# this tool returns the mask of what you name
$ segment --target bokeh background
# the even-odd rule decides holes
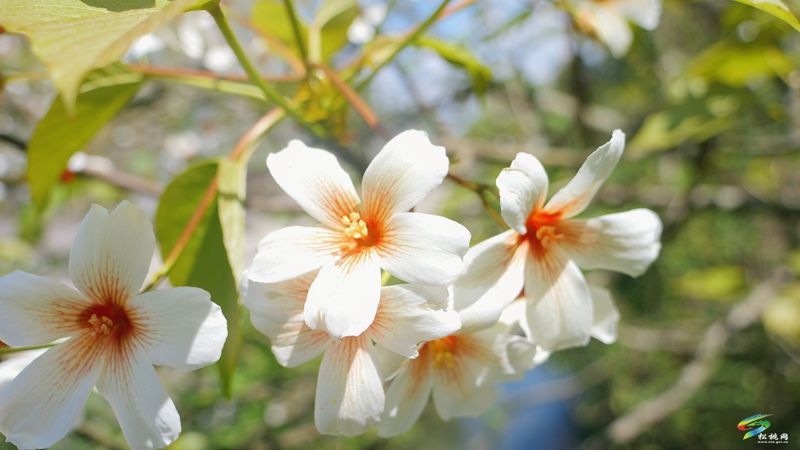
[[[629,136],[626,154],[584,217],[647,206],[664,220],[663,251],[649,271],[638,279],[599,270],[586,274],[590,282],[610,288],[621,313],[618,342],[560,351],[521,381],[499,385],[500,401],[478,419],[442,421],[430,405],[414,429],[388,441],[371,432],[356,438],[320,436],[313,423],[313,401],[319,360],[290,370],[277,365],[266,338],[248,326],[230,401],[221,396],[217,371],[212,366],[188,375],[169,368],[159,371],[181,414],[184,432],[173,449],[687,449],[757,448],[755,438],[744,442],[737,422],[756,413],[772,414],[770,432],[789,434],[788,449],[800,447],[800,265],[800,34],[771,16],[736,2],[665,0],[660,27],[651,33],[635,28],[635,42],[625,58],[616,59],[599,43],[575,31],[569,14],[547,1],[481,0],[434,24],[427,36],[456,46],[470,56],[454,65],[433,48],[409,46],[361,92],[391,136],[407,128],[426,129],[434,142],[448,148],[452,173],[489,186],[518,151],[535,154],[549,171],[552,193],[570,179],[588,154],[620,127]],[[202,158],[226,155],[245,131],[269,109],[260,101],[166,81],[148,81],[130,104],[74,158],[43,212],[32,207],[26,180],[26,142],[57,95],[22,35],[0,35],[0,231],[0,276],[19,268],[68,283],[67,261],[73,237],[91,202],[111,208],[127,197],[154,216],[161,190],[177,175]],[[285,225],[314,223],[274,183],[264,165],[266,153],[279,150],[293,137],[335,151],[356,180],[385,141],[342,102],[317,105],[324,125],[341,129],[342,140],[333,148],[287,121],[270,133],[252,157],[248,175],[246,259],[251,260],[259,238]],[[244,74],[208,13],[192,11],[136,43],[123,62],[210,70],[220,74]],[[347,31],[348,43],[331,61],[335,68],[355,58],[375,33],[398,36],[433,13],[436,1],[361,1],[358,17]],[[473,234],[473,244],[502,231],[486,213],[479,195],[447,180],[418,207],[462,222]],[[54,449],[127,448],[111,409],[100,396],[93,396],[76,430]],[[286,74],[286,66],[260,37],[235,24],[238,36],[263,73]],[[250,16],[254,1],[234,0],[224,3],[242,16]],[[311,18],[319,1],[296,1],[300,15]],[[296,92],[298,83],[279,79],[281,92]],[[160,266],[160,255],[154,255],[152,271]]]

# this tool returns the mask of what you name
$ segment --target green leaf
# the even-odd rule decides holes
[[[738,88],[744,87],[753,82],[773,78],[777,76],[785,79],[794,68],[792,63],[777,46],[769,45],[761,45],[754,43],[744,44],[731,40],[717,43],[709,48],[691,62],[687,71],[690,78],[702,78],[708,82],[717,81]]]
[[[84,76],[92,70],[103,67],[116,61],[125,53],[135,39],[159,28],[184,11],[199,4],[200,0],[2,0],[0,4],[0,23],[8,32],[25,34],[29,37],[33,51],[47,68],[70,113],[74,110],[76,96]]]
[[[452,64],[466,69],[470,76],[473,82],[473,88],[477,94],[481,94],[485,93],[492,78],[491,70],[479,62],[469,51],[462,47],[426,36],[417,39],[415,45],[429,48],[437,52],[443,58]]]
[[[701,300],[712,300],[721,301],[730,300],[740,293],[745,285],[745,275],[743,269],[738,266],[719,266],[703,270],[695,271],[691,271],[682,276],[678,280],[678,291],[682,294],[688,297]]]
[[[297,45],[291,23],[291,19],[283,1],[281,0],[262,0],[255,3],[252,10],[251,17],[254,24],[278,38],[284,44],[291,49],[294,54],[299,57],[301,53]],[[306,27],[302,23],[298,23],[300,33],[302,38],[307,35]],[[308,45],[305,41],[303,45]]]
[[[358,15],[360,11],[357,0],[326,0],[320,7],[309,30],[310,56],[314,59],[315,52],[313,51],[315,42],[319,51],[319,58],[317,62],[327,62],[331,55],[343,48],[348,43],[347,32],[353,21]]]
[[[138,80],[124,84],[94,87],[78,95],[75,108],[76,116],[69,114],[63,102],[54,99],[49,111],[36,127],[28,147],[28,176],[33,201],[40,209],[44,207],[52,186],[58,182],[71,156],[85,147],[102,127],[117,114],[137,92],[141,84]]]
[[[204,289],[211,294],[211,299],[220,306],[228,322],[228,337],[218,367],[220,372],[223,392],[230,398],[231,392],[231,382],[242,341],[242,308],[237,289],[236,278],[227,255],[216,200],[206,212],[191,238],[168,275],[173,286],[192,286]],[[196,165],[172,180],[162,195],[156,215],[155,229],[163,258],[167,258],[218,172],[218,162],[212,161]]]
[[[218,201],[219,217],[223,235],[223,240],[229,261],[238,286],[239,276],[244,270],[243,258],[246,214],[244,204],[246,196],[246,168],[247,158],[239,161],[231,161],[227,159],[222,159],[219,164],[219,190]]]
[[[774,16],[792,26],[795,30],[800,31],[800,23],[792,13],[784,2],[780,0],[734,0],[740,3],[751,6]]]

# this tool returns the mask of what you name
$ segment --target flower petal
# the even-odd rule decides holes
[[[444,147],[433,145],[424,131],[408,130],[391,139],[371,162],[363,177],[362,190],[364,201],[364,210],[368,219],[379,223],[387,220],[394,214],[408,211],[415,206],[435,188],[440,185],[448,171],[449,163]]]
[[[414,359],[408,360],[392,381],[386,393],[385,406],[378,429],[378,434],[382,437],[391,437],[402,433],[411,428],[421,415],[430,397],[433,380],[430,373],[431,361],[429,352]]]
[[[662,8],[662,0],[623,0],[610,3],[609,6],[641,27],[647,30],[654,30],[659,24]]]
[[[69,272],[74,285],[87,296],[96,301],[121,305],[137,295],[145,280],[155,248],[155,237],[152,225],[142,210],[127,201],[123,201],[110,215],[106,209],[94,204],[81,225],[72,247],[69,262]]]
[[[560,243],[567,257],[573,260],[583,269],[606,269],[624,273],[634,277],[641,275],[658,256],[661,248],[660,239],[662,224],[660,218],[653,212],[647,209],[637,209],[621,213],[606,215],[586,220],[571,220],[562,222],[565,238]]]
[[[599,39],[606,44],[614,57],[618,59],[624,57],[628,51],[633,40],[633,33],[625,18],[619,12],[607,7],[600,5],[591,8],[591,12],[585,16]]]
[[[45,354],[36,359],[0,392],[0,431],[8,441],[23,449],[48,448],[64,437],[76,422],[103,369],[105,358],[104,350],[97,342],[94,333],[84,333],[48,350]]]
[[[374,320],[380,298],[380,266],[377,258],[371,251],[365,251],[352,257],[343,259],[335,264],[323,266],[309,290],[304,309],[305,322],[311,329],[327,331],[336,340],[346,336],[357,336],[363,333]]]
[[[448,293],[445,287],[438,287],[411,285],[397,285],[382,288],[380,304],[374,321],[367,331],[369,337],[384,347],[406,357],[414,358],[418,356],[417,348],[419,343],[442,338],[455,332],[462,326],[458,314],[455,310],[446,310]]]
[[[281,229],[267,235],[258,245],[258,251],[249,270],[249,278],[254,281],[265,283],[274,283],[290,279],[332,263],[338,258],[335,254],[339,251],[341,244],[341,234],[322,228],[293,226]]]
[[[620,317],[619,312],[615,306],[610,292],[606,289],[596,286],[589,285],[589,289],[592,297],[594,311],[593,320],[593,325],[591,331],[591,336],[606,344],[611,344],[615,342],[617,338],[617,327]]]
[[[548,351],[583,345],[588,343],[592,325],[593,309],[591,297],[584,277],[576,264],[553,252],[548,252],[540,257],[530,257],[526,267],[526,278],[525,295],[528,301],[525,320],[520,324],[528,337],[544,349]]]
[[[625,134],[619,130],[615,130],[610,141],[591,154],[572,180],[552,197],[545,207],[545,211],[551,214],[560,214],[563,219],[572,217],[582,212],[589,204],[599,189],[613,170],[622,155],[625,144]],[[626,30],[630,32],[627,25],[623,23]]]
[[[290,196],[310,215],[323,224],[337,229],[342,227],[341,218],[355,212],[360,201],[350,177],[342,168],[333,154],[322,149],[310,148],[298,140],[291,140],[287,147],[279,152],[268,155],[267,165],[271,174],[279,186]]]
[[[98,392],[110,403],[128,443],[133,450],[163,448],[176,440],[181,432],[180,418],[174,404],[167,393],[153,366],[144,352],[134,347],[127,347],[121,352],[112,353],[105,370],[97,385]]]
[[[1,362],[0,363],[0,391],[4,388],[37,358],[45,353],[48,349],[40,349],[38,350],[24,351],[8,355],[7,359]]]
[[[462,333],[488,328],[497,322],[503,309],[519,295],[523,288],[526,256],[529,246],[525,241],[520,246],[519,235],[513,230],[509,230],[471,247],[464,259],[465,268],[453,282],[453,294],[455,310],[459,311],[462,322]]]
[[[542,165],[535,156],[525,153],[518,153],[509,168],[503,169],[496,181],[499,191],[502,216],[507,224],[518,233],[523,235],[527,233],[526,222],[534,208],[542,206],[546,198],[548,187],[548,176]]]
[[[381,259],[381,266],[393,275],[407,282],[440,286],[449,283],[463,268],[463,258],[469,248],[470,234],[465,227],[451,220],[439,216],[417,213],[401,213],[393,216],[384,231],[377,249]]]
[[[304,308],[308,291],[318,272],[316,270],[294,279],[274,284],[259,283],[243,279],[244,287],[241,291],[244,302],[250,311],[251,320],[255,328],[269,337],[272,342],[272,351],[279,363],[287,367],[294,367],[318,356],[334,342],[326,332],[309,328],[305,323]]]
[[[19,271],[0,278],[0,340],[11,346],[28,346],[43,345],[78,332],[82,328],[77,320],[82,311],[91,305],[91,301],[86,298],[79,292],[51,279],[34,275]]]
[[[377,367],[378,363],[372,344],[365,335],[355,337],[348,337],[333,345],[326,351],[321,364],[318,378],[315,405],[315,422],[320,433],[354,436],[365,432],[368,427],[377,425],[384,407],[385,398],[380,374]]]
[[[499,371],[498,357],[493,352],[494,343],[477,334],[462,334],[448,338],[452,357],[451,362],[435,363],[435,355],[430,356],[434,361],[431,370],[433,377],[433,397],[436,410],[445,421],[453,417],[475,417],[486,411],[494,402],[496,394],[490,380],[491,375]],[[429,343],[419,352],[433,352]]]
[[[227,335],[227,322],[222,313],[221,308],[210,300],[210,294],[202,289],[190,287],[179,287],[148,292],[132,300],[129,304],[129,317],[142,331],[136,335],[144,346],[152,364],[170,366],[185,371],[191,371],[216,362],[220,357]]]

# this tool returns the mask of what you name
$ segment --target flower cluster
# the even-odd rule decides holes
[[[315,419],[320,433],[353,436],[375,426],[381,436],[393,436],[410,429],[431,397],[441,418],[479,415],[491,406],[495,397],[493,383],[520,378],[556,350],[587,344],[591,336],[609,344],[615,340],[619,315],[607,290],[587,285],[581,270],[601,268],[638,276],[654,261],[660,250],[661,221],[652,211],[641,209],[589,219],[575,219],[587,206],[620,159],[624,148],[624,133],[615,131],[610,142],[593,153],[569,184],[547,201],[548,177],[537,158],[521,152],[497,180],[503,218],[511,229],[468,249],[470,234],[464,227],[445,218],[408,212],[443,180],[449,170],[444,148],[432,145],[424,133],[410,130],[392,139],[369,165],[362,181],[362,203],[351,180],[331,153],[292,141],[287,148],[268,157],[267,164],[276,182],[321,224],[317,227],[288,227],[263,238],[241,290],[255,327],[271,339],[273,352],[281,365],[293,367],[324,353],[317,384]],[[380,287],[390,275],[409,284]]]
[[[637,277],[654,261],[660,249],[661,222],[652,211],[641,209],[589,219],[577,219],[621,158],[625,136],[617,130],[610,141],[592,154],[571,182],[547,201],[548,178],[537,158],[522,152],[497,178],[502,216],[511,229],[469,248],[471,236],[466,227],[446,218],[411,211],[447,176],[450,164],[443,147],[433,145],[423,131],[406,131],[390,141],[365,170],[360,196],[333,154],[295,141],[266,160],[276,183],[320,224],[315,227],[288,227],[269,234],[259,243],[257,256],[242,278],[241,294],[255,327],[270,338],[277,362],[290,368],[323,355],[317,385],[314,421],[323,434],[357,435],[374,426],[385,438],[408,430],[431,398],[441,418],[479,415],[492,405],[496,394],[492,383],[520,378],[556,350],[587,344],[591,336],[605,343],[614,342],[619,315],[608,291],[588,285],[580,269],[608,269]],[[14,347],[52,346],[46,350],[21,354],[0,364],[0,432],[21,448],[46,448],[61,439],[78,420],[93,388],[110,402],[130,447],[138,449],[162,448],[175,440],[181,431],[178,413],[152,366],[165,365],[188,371],[218,361],[227,336],[226,319],[205,290],[184,287],[139,293],[155,247],[153,228],[141,210],[125,201],[112,213],[94,205],[80,227],[70,255],[69,270],[76,290],[49,279],[19,272],[0,278],[0,340]],[[406,282],[386,287],[390,277]]]

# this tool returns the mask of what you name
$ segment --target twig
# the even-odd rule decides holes
[[[707,329],[703,338],[696,350],[694,359],[684,367],[677,381],[668,389],[656,397],[642,403],[626,414],[613,421],[608,427],[607,434],[612,441],[619,443],[629,443],[641,434],[662,421],[693,397],[700,388],[708,382],[716,367],[717,361],[723,353],[725,344],[731,336],[757,321],[764,306],[773,296],[778,287],[785,282],[784,274],[776,274],[771,280],[763,282],[757,286],[746,299],[734,307],[724,319],[715,322]]]
[[[220,80],[240,82],[247,82],[250,80],[248,75],[226,74],[219,74],[209,70],[185,68],[179,68],[134,64],[126,66],[132,70],[146,75],[164,78],[193,77],[198,77],[209,78],[215,80]],[[302,77],[295,75],[263,75],[259,75],[263,80],[271,82],[284,82],[288,83],[302,81]]]
[[[4,134],[0,134],[0,141],[8,143],[14,146],[23,151],[27,151],[27,143],[22,140],[10,135],[2,133]]]
[[[284,0],[285,5],[293,33],[303,61],[306,61],[308,58],[306,49],[300,31],[299,21],[295,12],[294,6],[292,0]]]
[[[163,191],[163,186],[159,183],[127,173],[117,170],[105,171],[88,168],[76,173],[103,181],[129,191],[137,192],[156,197],[160,196]]]
[[[484,184],[471,182],[451,173],[447,173],[447,178],[468,189],[476,193],[479,197],[484,206],[484,208],[496,223],[504,230],[508,230],[509,228],[505,221],[492,206],[490,196],[493,196],[494,198],[499,200],[499,193],[496,187]]]

